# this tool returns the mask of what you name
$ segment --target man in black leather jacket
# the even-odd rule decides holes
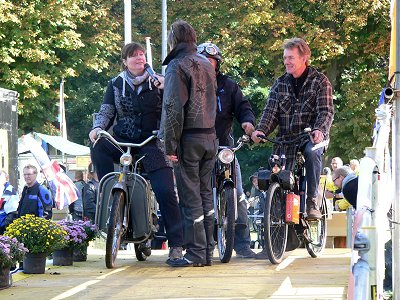
[[[213,232],[214,226],[214,214],[211,185],[211,173],[213,169],[218,145],[215,130],[216,102],[216,81],[214,68],[205,57],[196,52],[196,34],[191,25],[184,21],[177,21],[172,24],[167,40],[171,50],[163,64],[167,65],[164,87],[164,98],[162,114],[160,137],[164,140],[167,157],[174,163],[174,167],[180,203],[184,220],[184,238],[186,250],[183,260],[167,261],[171,266],[198,266],[211,265],[214,246]]]
[[[250,136],[254,130],[255,118],[250,102],[244,97],[238,84],[228,76],[221,73],[220,68],[222,61],[222,56],[218,47],[212,43],[202,43],[197,48],[197,52],[207,57],[215,69],[217,78],[217,100],[216,131],[220,146],[234,146],[234,139],[232,130],[234,118],[238,121],[245,133]],[[247,207],[247,203],[243,191],[241,172],[239,163],[237,161],[236,166],[236,180],[238,217],[236,223],[235,229],[234,248],[237,257],[244,258],[252,258],[256,255],[250,248],[250,231],[248,226]]]

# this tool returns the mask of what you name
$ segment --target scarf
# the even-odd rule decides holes
[[[123,93],[122,93],[125,97],[125,83],[127,82],[133,90],[137,92],[138,95],[142,89],[142,88],[141,84],[147,80],[148,79],[149,79],[149,75],[146,71],[141,75],[137,76],[132,73],[127,69],[125,70],[118,75],[123,78]],[[149,81],[149,89],[152,89],[151,85],[150,80]]]

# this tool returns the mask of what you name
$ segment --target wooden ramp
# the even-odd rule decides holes
[[[104,261],[104,250],[89,248],[88,262],[75,262],[73,267],[53,267],[51,259],[47,263],[46,274],[39,275],[15,274],[13,287],[0,291],[0,299],[29,299],[37,295],[38,299],[192,299],[346,299],[347,283],[350,266],[350,250],[345,248],[335,249],[326,249],[322,257],[315,259],[311,258],[305,249],[298,249],[289,253],[281,265],[272,265],[267,261],[262,261],[251,259],[242,259],[233,257],[230,263],[223,264],[216,260],[213,266],[196,268],[192,267],[182,268],[171,268],[164,263],[167,257],[167,250],[157,250],[144,262],[137,262],[133,251],[120,251],[118,258],[118,267],[112,270],[106,269]]]

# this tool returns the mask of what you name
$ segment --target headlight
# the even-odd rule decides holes
[[[126,153],[122,155],[120,159],[120,164],[126,166],[130,165],[132,162],[132,156],[130,154],[126,154]]]
[[[225,164],[229,164],[233,161],[234,157],[234,152],[229,149],[223,149],[219,152],[218,157],[221,162]]]

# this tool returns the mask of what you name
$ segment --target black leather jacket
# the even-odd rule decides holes
[[[228,76],[218,73],[217,78],[218,89],[217,92],[217,109],[216,124],[215,124],[217,136],[220,146],[232,146],[234,142],[232,131],[234,117],[240,124],[247,122],[255,125],[255,117],[249,101],[244,97],[237,83]]]
[[[160,137],[164,139],[167,155],[176,154],[177,146],[183,132],[188,131],[214,130],[216,113],[216,88],[217,90],[215,70],[209,61],[203,55],[196,53],[196,44],[180,43],[172,50],[163,63],[168,65],[165,78],[164,97]]]

